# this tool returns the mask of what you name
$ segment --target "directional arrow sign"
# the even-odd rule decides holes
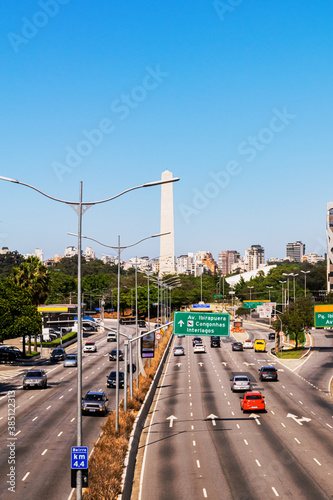
[[[198,363],[202,368],[202,365],[205,363],[200,362]]]
[[[217,426],[216,425],[215,419],[219,417],[215,416],[217,415],[211,414],[208,416],[207,415],[207,419],[211,419],[213,426]]]
[[[214,313],[210,312],[190,312],[176,311],[174,314],[174,329],[173,334],[177,335],[179,334],[186,335],[215,336],[230,337],[230,314],[225,312]]]
[[[169,427],[172,428],[173,426],[173,421],[178,418],[173,415],[172,415],[168,417],[167,416],[167,420],[171,420],[170,421]]]
[[[303,425],[302,422],[308,422],[312,420],[309,418],[303,417],[299,417],[293,414],[288,413],[287,418],[293,418],[299,425]]]
[[[222,362],[223,365],[226,366],[227,366],[227,363],[226,362]]]
[[[175,364],[179,367],[183,364],[181,363],[180,363]]]

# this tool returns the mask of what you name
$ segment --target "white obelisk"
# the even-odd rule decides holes
[[[174,238],[174,224],[173,201],[173,183],[169,183],[167,184],[161,185],[161,212],[160,233],[165,233],[170,232],[170,234],[160,237],[160,245],[159,268],[159,276],[170,274],[175,274]],[[166,180],[171,179],[173,176],[170,171],[166,170],[162,174],[161,180]]]

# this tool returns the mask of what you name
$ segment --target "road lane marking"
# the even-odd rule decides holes
[[[193,417],[193,413],[191,411],[190,416]]]
[[[284,427],[286,427],[284,423],[282,423],[280,424]]]
[[[293,439],[299,444],[301,444],[300,441],[296,438]]]
[[[21,430],[17,432],[14,436],[17,436],[20,432],[21,434]]]
[[[47,409],[51,408],[52,405],[49,405],[46,409],[49,410]]]
[[[329,428],[333,428],[332,427],[330,424],[326,423],[326,424]]]
[[[240,428],[239,424],[236,424],[237,428],[240,429]]]
[[[193,446],[196,446],[196,441],[193,441]]]
[[[75,417],[71,419],[71,421],[72,423],[75,419]]]
[[[244,442],[247,446],[248,444],[248,443],[246,439],[244,439]]]
[[[30,472],[25,473],[27,474],[22,478],[22,481],[26,481],[24,480],[29,476]]]
[[[275,412],[271,410],[271,412],[274,416],[275,414]]]
[[[200,468],[200,463],[198,459],[196,462],[197,463],[197,467]]]
[[[192,424],[191,426],[191,430],[194,430],[194,426]]]
[[[279,495],[277,491],[273,486],[272,489],[274,493],[278,498],[279,496]]]
[[[207,498],[207,493],[205,488],[203,488],[203,492],[204,498]]]
[[[63,434],[63,431],[62,431],[56,436],[59,437]]]
[[[39,418],[37,417],[39,416],[37,416],[33,419],[31,420],[34,421]]]
[[[258,466],[261,467],[261,465],[259,461],[260,460],[255,459],[257,460],[255,460]]]
[[[35,396],[34,395],[29,398],[29,399],[33,399]]]
[[[42,453],[41,455],[44,456],[46,454],[47,450],[46,448]]]
[[[315,457],[314,460],[320,467],[321,465],[321,464]]]
[[[70,388],[68,392],[72,391],[74,389]]]

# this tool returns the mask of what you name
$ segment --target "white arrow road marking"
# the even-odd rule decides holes
[[[312,420],[309,418],[303,417],[299,418],[298,416],[288,413],[287,418],[293,418],[299,425],[303,425],[302,422],[308,422]]]
[[[172,428],[173,426],[173,421],[178,418],[173,415],[172,415],[168,417],[167,416],[167,420],[171,420],[170,421],[169,427]]]
[[[207,415],[207,419],[211,419],[213,426],[217,426],[216,425],[215,419],[219,417],[215,416],[217,415],[211,414],[208,416]]]
[[[227,366],[227,363],[226,362],[222,362],[223,365],[226,366]]]
[[[205,363],[200,362],[198,363],[202,368],[202,365]]]
[[[278,368],[278,370],[276,371],[283,372],[284,372],[284,369]]]
[[[242,363],[248,366],[251,366],[255,364],[253,363],[244,362]]]
[[[180,367],[182,364],[183,363],[177,363],[176,366]]]

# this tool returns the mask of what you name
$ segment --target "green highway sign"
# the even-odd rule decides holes
[[[319,305],[314,305],[314,324],[315,328],[329,328],[333,326],[333,304],[317,304]]]
[[[223,295],[214,295],[214,299],[221,298],[223,298]]]
[[[270,302],[270,300],[264,300],[266,301],[260,300],[255,300],[249,301],[251,300],[245,300],[247,301],[243,301],[243,308],[247,308],[254,309],[258,306],[260,306],[264,304],[265,303]]]
[[[194,312],[174,312],[174,326],[173,333],[176,335],[183,334],[181,335],[216,336],[230,337],[230,313],[216,313]]]

